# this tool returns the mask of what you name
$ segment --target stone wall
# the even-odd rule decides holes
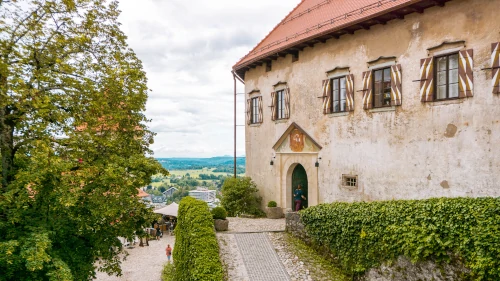
[[[369,270],[365,275],[360,278],[361,281],[456,281],[465,280],[461,277],[469,271],[462,264],[457,261],[445,265],[439,266],[431,261],[413,263],[408,259],[404,257],[400,257],[399,259],[390,265],[384,264],[380,267]],[[298,212],[288,212],[285,214],[286,222],[286,232],[287,232],[309,244],[307,245],[312,245],[312,240],[307,234],[305,227]],[[320,249],[315,249],[328,258],[333,258],[327,249],[322,248]]]
[[[304,225],[301,220],[300,216],[298,212],[288,212],[285,214],[286,222],[286,232],[290,233],[294,236],[308,243],[310,243],[310,239],[307,235]]]

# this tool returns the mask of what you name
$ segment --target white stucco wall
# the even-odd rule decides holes
[[[317,170],[318,202],[401,199],[416,199],[446,196],[500,196],[500,96],[492,94],[491,70],[481,70],[490,67],[491,43],[500,42],[500,0],[454,0],[441,7],[428,8],[423,15],[416,13],[406,16],[404,20],[393,20],[384,25],[372,26],[370,30],[363,30],[304,49],[300,54],[297,62],[292,63],[290,55],[272,62],[272,71],[266,73],[264,65],[250,70],[245,75],[246,92],[259,88],[264,104],[264,122],[259,126],[252,125],[246,127],[247,174],[257,183],[266,204],[270,200],[280,201],[287,189],[286,174],[291,164],[285,160],[287,166],[269,164],[274,152],[272,147],[292,122],[296,122],[324,148],[318,154],[322,159]],[[443,42],[465,40],[467,49],[474,50],[474,97],[460,100],[426,103],[420,101],[420,83],[411,81],[420,79],[420,59],[428,57],[427,49]],[[396,56],[397,62],[402,65],[403,87],[403,103],[395,111],[373,112],[362,110],[362,72],[369,70],[366,63],[381,56]],[[355,80],[355,111],[345,116],[333,117],[322,113],[321,87],[327,70],[348,65]],[[271,92],[278,81],[286,81],[291,92],[291,118],[284,122],[272,122],[271,117]],[[359,188],[351,191],[341,187],[342,174],[358,174]],[[453,136],[445,136],[446,129],[454,126],[458,129]],[[313,161],[305,157],[303,161]]]

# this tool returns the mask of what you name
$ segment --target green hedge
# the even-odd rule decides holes
[[[178,216],[178,223],[175,230],[176,240],[175,246],[173,252],[173,257],[175,264],[175,276],[174,280],[181,281],[210,280],[223,280],[223,268],[219,256],[219,249],[215,234],[213,220],[212,216],[206,203],[188,196],[184,198],[180,201]]]
[[[398,256],[406,256],[414,261],[433,260],[439,263],[458,260],[471,270],[469,278],[476,280],[500,280],[500,198],[438,198],[426,200],[344,203],[323,204],[301,211],[301,217],[308,234],[316,244],[327,247],[338,259],[341,267],[346,273],[357,275],[386,261],[395,261]]]

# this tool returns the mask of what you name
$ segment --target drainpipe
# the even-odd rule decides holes
[[[234,85],[234,178],[238,177],[237,176],[236,162],[237,162],[236,158],[237,140],[237,125],[236,121],[237,113],[236,107],[237,109],[237,78],[241,83],[245,84],[243,80],[233,71],[231,71],[233,75]]]

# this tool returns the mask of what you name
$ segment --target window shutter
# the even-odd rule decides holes
[[[432,102],[434,99],[434,87],[433,83],[434,75],[433,67],[434,67],[433,63],[434,59],[432,58],[426,58],[421,60],[420,77],[420,90],[421,102]]]
[[[373,107],[372,100],[372,71],[366,71],[368,72],[363,72],[363,108],[366,109],[370,109]]]
[[[276,119],[276,92],[272,92],[271,95],[271,101],[272,99],[271,108],[271,113],[272,121],[275,121]]]
[[[258,97],[258,101],[259,105],[258,103],[259,115],[258,122],[261,123],[263,122],[263,107],[262,96],[260,96]]]
[[[285,99],[285,109],[284,118],[287,119],[290,117],[290,91],[288,87],[286,87],[284,91]]]
[[[394,106],[400,106],[402,103],[402,78],[401,65],[400,64],[391,66],[391,105]]]
[[[246,114],[247,120],[247,124],[250,125],[252,120],[251,119],[251,112],[252,106],[251,101],[252,103],[251,99],[247,99],[247,105]]]
[[[500,94],[500,42],[496,43],[492,43],[492,73],[493,93],[496,94]]]
[[[323,111],[323,114],[327,114],[331,113],[331,98],[330,94],[331,80],[329,79],[325,79],[327,80],[323,80],[322,85],[322,91],[323,103],[322,107]]]
[[[473,60],[473,49],[461,51],[459,53],[459,88],[460,86],[459,98],[473,97],[473,65],[474,67]]]
[[[354,75],[351,74],[346,76],[346,111],[354,111]]]

